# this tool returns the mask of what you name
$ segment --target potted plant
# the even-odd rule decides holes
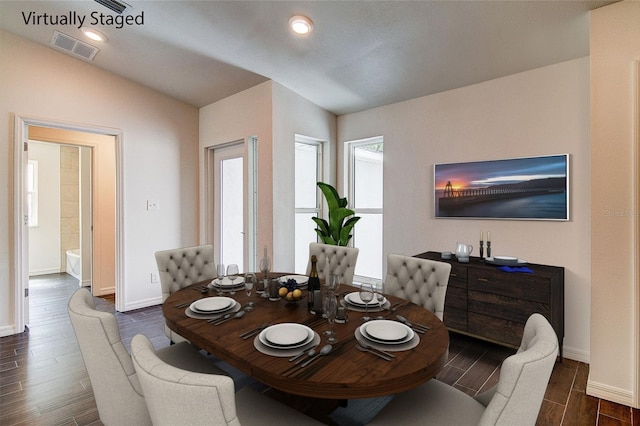
[[[316,231],[323,243],[333,245],[346,246],[352,237],[351,233],[353,228],[360,217],[354,216],[355,212],[346,207],[348,203],[346,198],[341,198],[336,190],[332,185],[322,182],[318,182],[317,185],[321,190],[326,200],[328,207],[328,221],[318,217],[311,218],[317,224]]]

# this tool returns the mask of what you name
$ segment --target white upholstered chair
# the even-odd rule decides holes
[[[157,356],[149,340],[143,335],[135,335],[131,343],[132,358],[145,396],[152,421],[155,426],[202,425],[320,425],[321,423],[246,386],[235,395],[233,380],[228,376],[192,373],[169,365]]]
[[[384,283],[385,293],[406,299],[423,307],[432,312],[441,320],[443,319],[444,305],[451,267],[449,263],[395,254],[389,254],[387,260],[387,273]]]
[[[100,419],[105,425],[151,425],[151,420],[131,358],[121,340],[116,318],[113,314],[96,310],[93,297],[86,288],[79,288],[71,297],[68,304],[68,311],[91,383],[97,406]],[[183,342],[158,351],[158,356],[166,362],[181,368],[212,374],[224,374],[188,343]]]
[[[309,259],[307,267],[306,274],[309,275],[311,268],[311,256],[315,255],[317,259],[316,267],[320,278],[324,279],[327,257],[329,260],[329,267],[333,275],[338,275],[341,279],[341,283],[349,285],[353,283],[356,262],[359,252],[358,248],[339,246],[317,243],[310,243],[309,250]]]
[[[201,245],[161,251],[155,253],[156,261],[159,273],[159,277],[162,289],[162,298],[164,302],[171,294],[185,287],[200,281],[207,280],[213,280],[217,275],[214,259],[214,250],[212,245]],[[165,324],[165,333],[172,342],[178,342],[185,341],[185,339],[170,329]]]
[[[481,425],[520,426],[535,425],[544,396],[558,353],[558,339],[552,327],[544,316],[536,313],[529,317],[525,326],[521,345],[517,353],[505,359],[501,367],[499,381],[493,388],[475,397],[469,395],[434,378],[418,388],[397,395],[368,425],[377,426],[399,424],[462,425]]]

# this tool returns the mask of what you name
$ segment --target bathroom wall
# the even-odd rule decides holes
[[[43,275],[60,272],[60,180],[59,176],[60,162],[60,145],[56,144],[30,141],[28,152],[29,160],[37,161],[39,179],[37,179],[38,201],[37,205],[38,219],[37,226],[29,227],[29,276]]]
[[[80,187],[79,182],[79,148],[74,146],[61,146],[60,151],[60,270],[66,273],[66,251],[80,248],[80,202],[79,191]]]

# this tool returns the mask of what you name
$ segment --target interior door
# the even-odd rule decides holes
[[[226,266],[230,264],[237,264],[240,271],[244,271],[247,264],[247,207],[246,162],[244,144],[241,140],[241,142],[229,144],[214,149],[214,168],[212,177],[214,190],[214,244],[217,249],[218,261]]]

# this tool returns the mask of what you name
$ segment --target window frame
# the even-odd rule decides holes
[[[344,175],[346,178],[344,184],[344,190],[347,195],[348,203],[348,207],[354,211],[356,217],[360,214],[380,214],[384,221],[384,206],[377,208],[357,208],[354,206],[355,182],[355,151],[357,148],[365,145],[384,144],[384,136],[376,136],[357,140],[348,141],[344,142],[344,150],[345,154],[344,161]],[[354,275],[354,285],[358,285],[361,283],[370,283],[377,288],[384,282],[384,254],[380,261],[382,264],[382,277],[378,278],[359,275]],[[350,246],[356,240],[357,228],[357,223],[353,231],[353,237]],[[384,246],[380,250],[384,253]],[[384,199],[384,188],[382,188],[383,192]]]
[[[326,141],[298,134],[296,134],[294,141],[294,160],[295,162],[296,145],[299,144],[314,146],[317,150],[316,155],[316,182],[323,181],[325,165],[324,166],[325,149]],[[324,209],[324,201],[320,189],[316,186],[316,208],[310,208],[306,207],[302,208],[297,207],[296,199],[294,199],[294,224],[295,225],[297,214],[313,214],[318,217],[323,217]],[[294,265],[297,264],[296,259],[297,255],[302,257],[303,253],[298,253],[298,250],[294,250]],[[304,253],[305,258],[308,257],[308,252]],[[294,241],[296,238],[294,225]],[[309,223],[309,226],[313,226],[313,223]],[[316,236],[316,243],[318,240]]]

